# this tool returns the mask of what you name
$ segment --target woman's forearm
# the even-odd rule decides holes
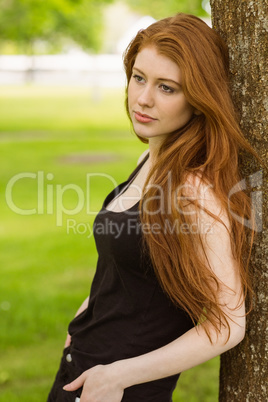
[[[81,313],[88,307],[89,298],[88,296],[82,304],[77,311],[75,315],[75,317],[79,315]],[[69,333],[67,331],[67,335],[64,346],[65,348],[70,346],[71,342],[71,337]]]
[[[231,329],[231,336],[226,344],[226,333],[220,334],[217,338],[215,334],[212,345],[202,325],[198,325],[198,329],[193,328],[176,340],[161,348],[146,354],[133,358],[117,361],[113,365],[118,377],[121,378],[123,389],[138,384],[163,378],[180,373],[204,362],[222,353],[238,344],[244,338],[244,328],[235,324]]]
[[[77,311],[75,315],[75,317],[82,313],[88,306],[89,300],[89,295],[84,301]]]

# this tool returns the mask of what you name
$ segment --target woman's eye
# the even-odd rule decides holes
[[[142,77],[138,75],[133,75],[133,77],[136,81],[136,82],[140,83],[144,81],[143,77]]]
[[[164,92],[169,93],[173,93],[174,91],[174,89],[164,84],[162,84],[161,87],[163,91]]]

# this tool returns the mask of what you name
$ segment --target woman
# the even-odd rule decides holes
[[[242,222],[250,217],[250,203],[246,194],[237,191],[229,200],[228,194],[239,180],[238,165],[238,153],[240,149],[251,150],[242,135],[237,122],[228,86],[228,61],[227,50],[220,37],[199,18],[179,13],[174,17],[162,20],[139,32],[126,51],[124,61],[128,84],[126,106],[136,135],[149,145],[149,151],[141,157],[138,166],[128,179],[108,195],[95,221],[94,232],[99,258],[90,296],[82,305],[70,326],[60,369],[48,400],[54,401],[109,402],[170,402],[180,373],[218,355],[235,346],[243,339],[245,331],[245,296],[251,293],[245,258],[247,232]]]

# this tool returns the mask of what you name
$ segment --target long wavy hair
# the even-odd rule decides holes
[[[252,291],[248,266],[253,230],[246,227],[245,223],[251,218],[251,205],[249,196],[245,192],[239,191],[228,197],[231,190],[241,180],[238,168],[239,153],[241,149],[254,153],[241,132],[231,97],[228,73],[229,75],[228,49],[218,34],[199,18],[185,14],[178,14],[173,17],[161,20],[138,32],[124,54],[124,63],[128,85],[132,75],[132,70],[138,53],[145,47],[154,46],[160,55],[166,56],[179,66],[182,76],[182,89],[187,100],[200,114],[194,115],[185,126],[167,136],[159,151],[157,161],[150,172],[145,185],[145,190],[140,206],[142,224],[152,225],[157,224],[164,229],[167,223],[192,226],[194,215],[185,213],[190,204],[199,212],[204,208],[199,201],[186,194],[184,184],[189,176],[200,178],[200,182],[210,184],[230,222],[228,226],[231,242],[233,255],[237,263],[242,283],[241,304],[247,295],[252,299]],[[222,309],[219,300],[219,291],[222,285],[201,253],[194,252],[198,250],[205,250],[204,237],[198,233],[161,230],[156,233],[152,230],[144,233],[146,248],[149,252],[158,279],[164,290],[175,304],[187,312],[196,325],[201,319],[210,338],[209,322],[219,334],[222,326],[226,327],[230,336],[229,316]],[[158,213],[160,205],[159,188],[164,199],[164,205],[169,207]],[[220,218],[207,211],[215,219],[223,223]],[[128,97],[126,92],[126,104],[128,116]],[[146,201],[146,210],[142,208]],[[140,138],[144,143],[148,140]],[[188,207],[185,200],[188,199]]]

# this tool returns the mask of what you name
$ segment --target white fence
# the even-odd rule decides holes
[[[75,54],[62,55],[26,56],[22,55],[6,56],[0,56],[0,85],[24,84],[26,82],[45,85],[80,85],[90,87],[100,87],[113,88],[125,86],[125,77],[123,69],[122,55],[89,55],[82,53]]]

